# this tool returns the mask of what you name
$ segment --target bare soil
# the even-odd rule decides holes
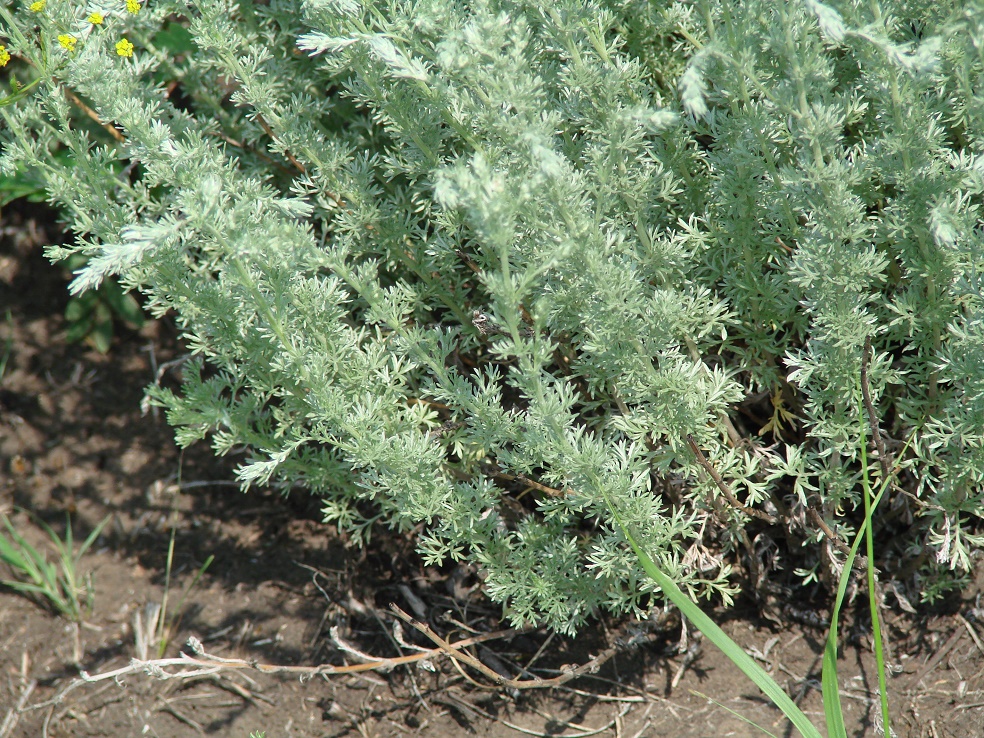
[[[380,532],[360,551],[320,521],[318,501],[298,492],[286,498],[266,490],[243,495],[231,482],[237,458],[216,459],[204,445],[180,453],[162,414],[140,411],[141,394],[159,366],[183,353],[174,328],[165,318],[136,332],[120,330],[108,355],[64,342],[67,276],[40,254],[48,239],[64,238],[45,209],[6,210],[0,225],[0,355],[9,357],[0,384],[0,510],[27,539],[43,549],[45,535],[25,510],[64,534],[68,513],[78,542],[109,514],[113,518],[80,566],[93,575],[94,601],[81,626],[70,623],[10,589],[0,587],[0,738],[51,736],[247,736],[263,730],[269,738],[347,736],[680,736],[758,736],[748,719],[783,737],[796,733],[720,653],[684,637],[677,619],[644,626],[602,620],[572,640],[535,630],[487,641],[470,652],[495,671],[554,677],[635,634],[642,645],[624,648],[594,672],[555,688],[519,690],[496,687],[486,675],[441,656],[394,669],[306,679],[245,669],[163,680],[140,672],[92,683],[79,682],[80,670],[95,676],[125,667],[140,653],[134,632],[165,599],[170,630],[163,656],[177,657],[193,634],[211,655],[254,663],[296,666],[359,664],[357,652],[385,659],[435,645],[391,615],[394,602],[452,641],[509,627],[484,597],[475,573],[464,568],[425,569],[408,537]],[[895,732],[901,737],[984,737],[984,613],[975,604],[982,577],[946,609],[905,615],[890,601],[888,632],[898,670],[889,680]],[[719,622],[820,721],[819,674],[824,631],[803,624],[763,621],[749,602],[719,614]],[[851,736],[876,736],[876,680],[868,635],[848,627],[840,669]],[[172,533],[174,542],[170,582],[166,566]],[[215,558],[196,584],[194,579],[209,557]],[[153,643],[145,657],[159,655]]]

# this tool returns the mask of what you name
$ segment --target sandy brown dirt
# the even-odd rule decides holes
[[[113,518],[81,565],[93,574],[95,599],[80,628],[8,589],[0,588],[0,738],[51,736],[246,736],[264,730],[269,738],[343,736],[619,736],[760,736],[740,715],[782,736],[795,734],[726,659],[706,645],[692,662],[679,652],[680,625],[642,631],[643,645],[619,653],[597,672],[554,689],[516,691],[491,687],[488,678],[470,669],[458,670],[445,658],[392,670],[310,679],[240,670],[162,681],[140,673],[79,685],[80,669],[97,676],[126,666],[137,653],[135,621],[166,599],[170,632],[163,655],[176,658],[190,634],[199,637],[210,654],[280,665],[355,664],[359,658],[340,649],[343,644],[372,656],[391,657],[434,645],[403,625],[396,642],[390,602],[419,615],[452,641],[505,627],[467,569],[424,569],[409,539],[380,531],[361,552],[320,522],[317,501],[298,492],[286,499],[266,490],[241,494],[230,482],[237,459],[215,459],[204,446],[180,454],[162,415],[140,412],[142,389],[154,378],[154,367],[181,355],[180,345],[168,320],[149,323],[138,334],[121,329],[108,356],[63,342],[66,276],[40,256],[46,239],[61,237],[42,211],[4,212],[0,250],[0,351],[9,344],[7,367],[0,386],[0,509],[31,542],[43,547],[43,534],[23,508],[63,533],[68,512],[78,541],[108,514]],[[979,738],[984,735],[984,617],[974,605],[980,582],[948,610],[911,616],[889,611],[893,661],[901,668],[890,680],[894,726],[898,736]],[[718,615],[723,627],[766,666],[819,722],[820,629],[761,621],[749,605]],[[633,625],[605,620],[570,640],[535,631],[489,641],[471,652],[491,667],[517,675],[520,664],[547,678],[593,658]],[[867,635],[846,629],[849,636],[841,663],[846,709],[853,736],[876,736],[872,698],[876,681]],[[171,582],[164,580],[171,532],[175,537]],[[194,577],[211,555],[215,560],[192,588]]]

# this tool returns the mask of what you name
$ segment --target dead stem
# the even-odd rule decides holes
[[[740,511],[747,515],[764,521],[772,525],[780,523],[779,519],[762,511],[743,505],[736,497],[730,487],[713,466],[697,445],[692,435],[688,433],[686,437],[687,442],[700,465],[709,475],[724,495],[729,504],[735,509]]]
[[[390,606],[396,616],[417,630],[438,646],[438,649],[452,659],[457,665],[464,664],[476,670],[498,685],[515,689],[535,689],[558,686],[586,674],[592,674],[598,671],[602,665],[622,650],[635,644],[637,639],[631,639],[626,643],[618,641],[584,664],[566,668],[560,676],[552,678],[512,679],[500,674],[463,649],[462,642],[451,644],[436,633],[430,626],[415,619],[395,605]]]
[[[866,336],[864,346],[861,367],[861,387],[864,405],[867,412],[884,479],[890,478],[892,465],[883,438],[877,413],[873,405],[869,382],[868,371],[872,356],[872,346],[870,336]]]

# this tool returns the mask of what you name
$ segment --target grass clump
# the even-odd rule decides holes
[[[14,578],[0,580],[3,585],[29,597],[40,605],[73,622],[82,622],[84,610],[91,609],[94,595],[91,573],[81,574],[81,559],[95,542],[111,518],[109,515],[95,527],[76,550],[74,543],[70,517],[66,514],[66,532],[63,539],[44,520],[35,520],[47,535],[49,544],[55,555],[55,561],[49,561],[47,555],[31,544],[18,532],[8,517],[4,515],[2,521],[7,533],[0,532],[0,560],[8,567]]]

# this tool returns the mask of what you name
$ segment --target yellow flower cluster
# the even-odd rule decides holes
[[[4,45],[0,45],[0,67],[6,66],[9,61],[11,57],[9,53]]]
[[[121,38],[115,45],[116,52],[119,56],[129,58],[133,56],[135,46],[127,38]],[[71,34],[60,34],[57,39],[60,46],[70,52],[75,52],[79,38]],[[86,20],[93,26],[103,25],[106,19],[103,13],[95,11],[88,15]],[[142,8],[140,0],[125,0],[126,10],[131,14],[138,14]],[[34,0],[28,7],[31,12],[40,13],[46,6],[48,0]],[[5,67],[11,57],[5,46],[0,44],[0,67]]]

